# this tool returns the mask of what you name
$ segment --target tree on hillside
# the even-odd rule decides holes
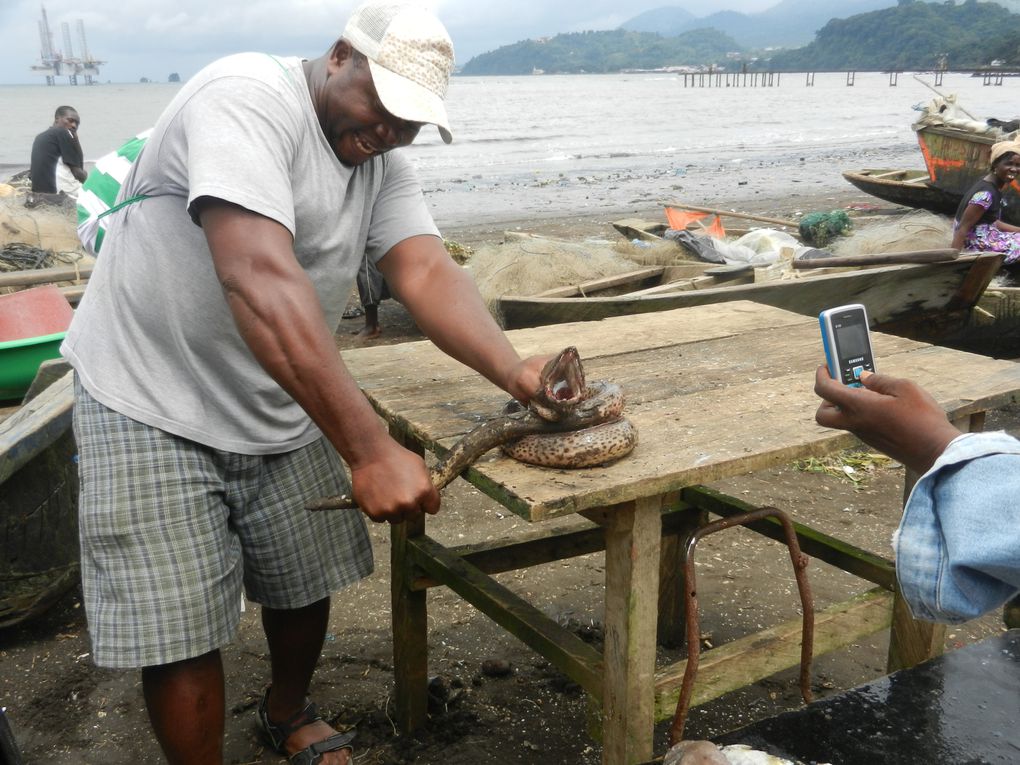
[[[525,40],[478,56],[467,62],[460,73],[467,75],[508,75],[529,74],[538,69],[550,73],[598,73],[615,72],[624,69],[652,69],[668,66],[713,64],[724,61],[727,53],[740,49],[732,39],[714,29],[695,30],[676,37],[664,37],[657,34],[619,30],[591,31],[557,35],[544,40]]]
[[[992,3],[979,3],[975,0],[966,0],[960,6],[950,2],[936,4],[910,0],[899,0],[897,6],[844,19],[834,19],[818,31],[814,42],[803,48],[777,54],[771,58],[768,68],[780,71],[875,70],[927,69],[935,67],[940,53],[947,53],[950,68],[972,68],[986,65],[996,56],[991,43],[1008,44],[1008,40],[1020,37],[1020,16]]]

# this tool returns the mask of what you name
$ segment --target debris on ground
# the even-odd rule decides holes
[[[793,466],[797,470],[805,472],[824,473],[844,481],[848,481],[858,487],[864,485],[877,468],[889,467],[894,462],[890,458],[880,453],[848,450],[824,457],[812,457],[796,461]]]

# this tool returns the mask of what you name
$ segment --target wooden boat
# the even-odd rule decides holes
[[[983,293],[965,325],[942,338],[940,344],[966,351],[1001,358],[1016,359],[1020,354],[1020,287],[1008,287],[992,285]]]
[[[667,267],[649,268],[531,296],[505,296],[497,301],[498,316],[507,329],[605,318],[737,300],[750,300],[808,315],[816,315],[826,307],[853,302],[865,303],[875,328],[915,339],[930,341],[965,322],[969,312],[1001,265],[1002,255],[984,253],[936,262],[835,270],[821,268],[795,278],[749,283],[744,282],[750,269],[726,269],[722,276],[730,282],[720,281],[711,268],[702,268],[702,276],[681,278]]]
[[[867,169],[859,171],[848,171],[841,173],[845,179],[860,190],[894,204],[954,216],[962,195],[948,191],[932,184],[927,172],[923,170],[900,170]]]
[[[977,133],[948,125],[931,125],[915,125],[915,132],[932,186],[951,194],[959,199],[983,176],[989,172],[991,146],[1003,137]],[[1015,225],[1020,225],[1020,185],[1015,180],[1005,194],[1007,205],[1003,219]]]
[[[948,124],[918,122],[913,125],[926,170],[867,170],[843,173],[844,178],[862,191],[884,200],[905,206],[954,216],[961,199],[980,178],[987,174],[990,168],[990,152],[992,144],[1004,138],[991,131],[983,133]],[[1015,180],[1005,193],[1007,205],[1003,215],[1004,221],[1020,226],[1020,185]]]
[[[73,405],[72,378],[66,362],[55,360],[44,363],[21,405],[0,410],[0,627],[10,626],[42,613],[61,595],[79,582],[79,551],[77,516],[78,480],[75,443],[71,429],[71,414]]]
[[[0,493],[0,627],[10,626],[40,613],[78,581],[79,561],[77,516],[78,482],[75,442],[71,431],[72,375],[68,364],[59,358],[59,347],[74,314],[63,292],[54,284],[44,284],[0,296]]]

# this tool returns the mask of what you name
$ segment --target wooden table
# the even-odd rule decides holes
[[[578,512],[595,523],[588,529],[447,549],[425,535],[424,521],[393,527],[392,586],[397,715],[402,728],[409,731],[424,722],[427,698],[426,590],[444,584],[543,655],[584,688],[601,712],[604,763],[638,763],[652,758],[654,721],[671,715],[679,690],[683,664],[655,672],[656,633],[676,629],[678,535],[705,521],[709,512],[727,516],[748,508],[699,484],[852,446],[854,437],[815,425],[814,371],[823,357],[817,320],[767,306],[740,301],[598,321],[513,331],[507,334],[522,355],[554,352],[568,344],[577,345],[590,378],[620,382],[628,397],[627,413],[638,429],[641,443],[628,458],[607,467],[566,472],[526,466],[491,453],[464,474],[469,481],[522,518],[535,523]],[[440,453],[504,403],[506,395],[426,342],[344,352],[345,361],[396,437],[412,447]],[[798,525],[803,551],[878,584],[874,592],[816,615],[816,654],[837,648],[893,624],[890,667],[908,666],[941,652],[942,636],[937,628],[910,620],[901,606],[889,609],[895,584],[892,562]],[[880,371],[914,379],[926,387],[964,428],[980,428],[984,411],[1015,400],[1020,389],[1020,365],[875,333],[874,350]],[[605,549],[605,643],[601,654],[488,575],[600,550]],[[694,700],[696,704],[798,663],[800,620],[717,648],[702,658]],[[763,522],[755,529],[775,537],[777,527]]]

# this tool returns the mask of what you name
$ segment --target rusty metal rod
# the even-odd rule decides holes
[[[684,606],[686,625],[687,659],[679,697],[670,730],[669,741],[671,747],[681,741],[692,694],[700,657],[700,635],[694,554],[698,541],[705,536],[734,526],[747,524],[771,516],[777,518],[782,524],[796,579],[803,612],[802,623],[801,658],[799,684],[805,703],[810,703],[812,696],[810,685],[810,672],[813,648],[813,600],[806,574],[807,558],[800,550],[793,524],[786,512],[772,507],[764,507],[753,511],[721,519],[705,525],[695,530],[688,539],[682,554],[685,577]]]

